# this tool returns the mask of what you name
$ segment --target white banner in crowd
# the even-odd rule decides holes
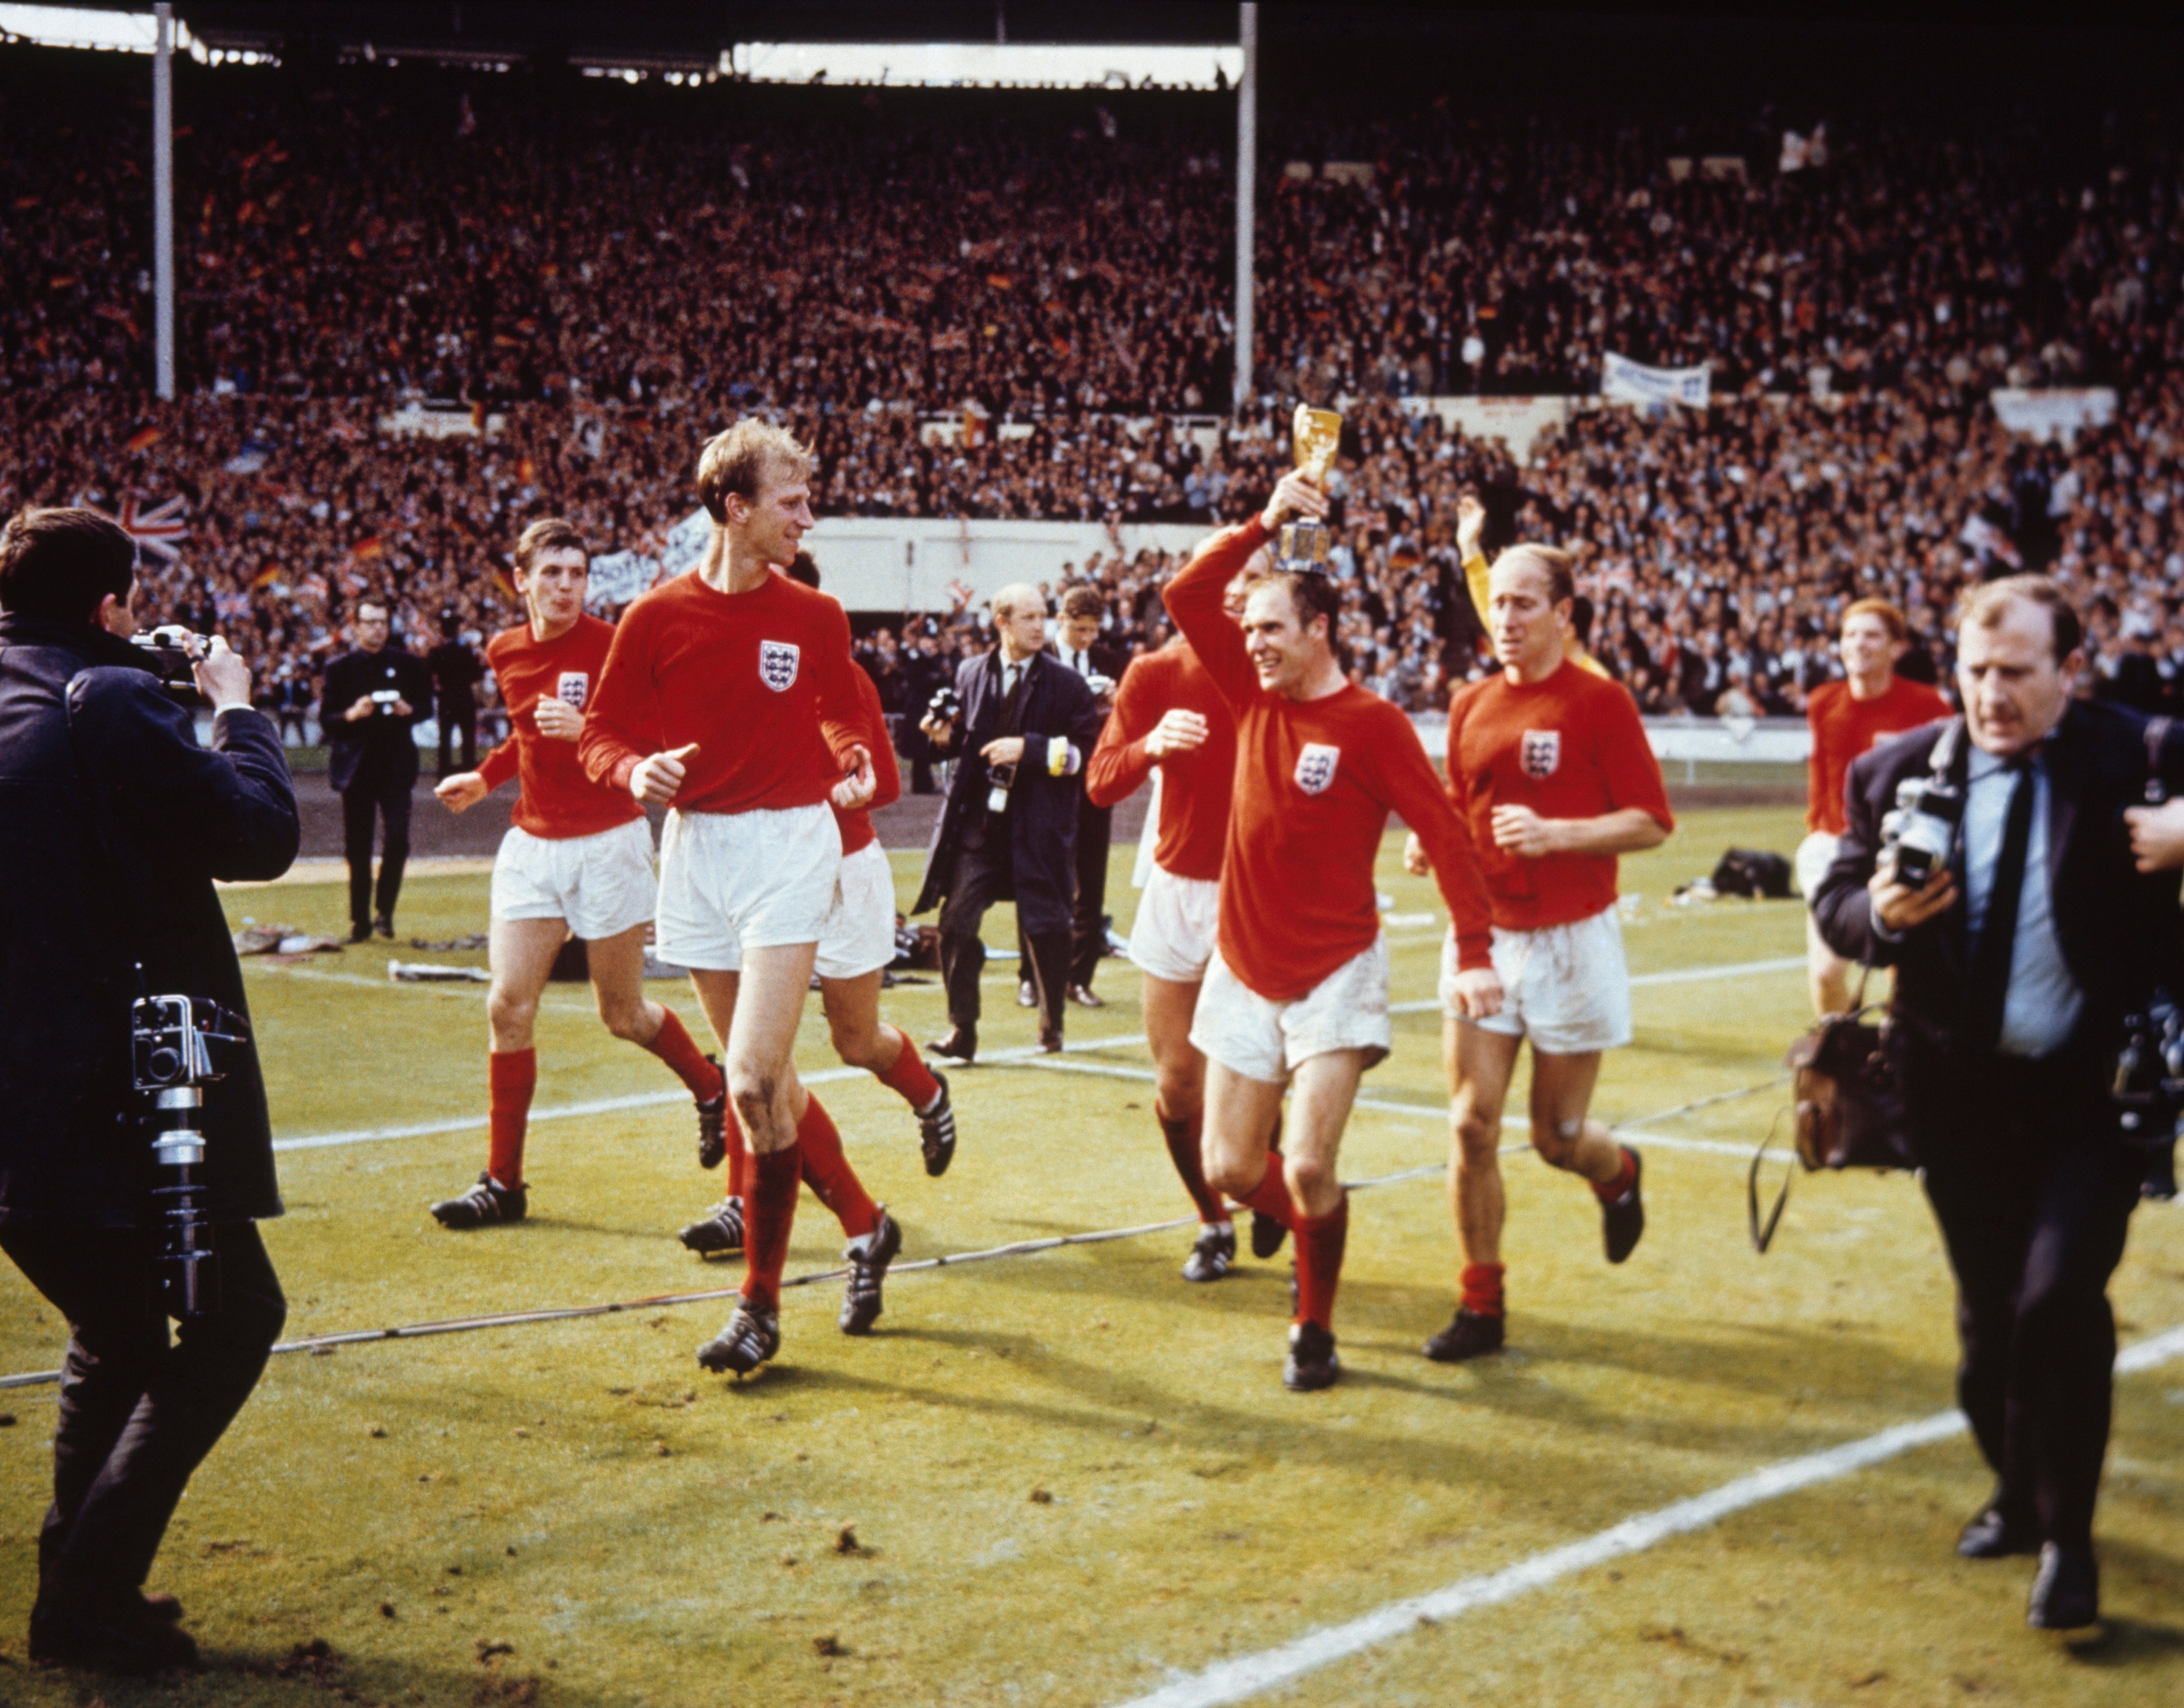
[[[631,550],[593,557],[589,561],[586,604],[593,606],[625,605],[660,581],[671,578],[693,567],[703,556],[710,533],[710,519],[702,506],[670,529],[657,557]]]
[[[1601,395],[1609,400],[1645,405],[1668,403],[1701,408],[1708,406],[1710,393],[1710,369],[1705,366],[1671,369],[1650,366],[1609,352],[1604,356]]]
[[[2059,438],[2067,445],[2085,426],[2107,426],[2115,419],[2117,402],[2116,392],[2108,388],[1997,388],[1989,394],[1997,417],[2008,429],[2042,442]]]

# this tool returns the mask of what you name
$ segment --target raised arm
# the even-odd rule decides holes
[[[1268,534],[1262,516],[1256,516],[1240,524],[1218,533],[1202,543],[1185,567],[1163,591],[1163,603],[1224,697],[1239,705],[1257,694],[1257,677],[1246,650],[1240,628],[1222,608],[1227,585],[1265,543]]]

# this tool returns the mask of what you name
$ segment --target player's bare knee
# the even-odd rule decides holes
[[[534,1024],[538,1005],[538,997],[526,996],[495,985],[488,993],[488,1007],[489,1023],[496,1034],[527,1034]]]
[[[622,1041],[640,1043],[648,1041],[656,1029],[649,1025],[644,1002],[641,998],[632,1003],[601,1002],[598,1006],[601,1021],[612,1035]]]
[[[745,1075],[737,1071],[729,1076],[729,1093],[741,1122],[747,1129],[762,1129],[770,1125],[780,1096],[781,1085],[777,1075],[767,1072]]]
[[[1583,1117],[1556,1120],[1542,1118],[1535,1119],[1531,1130],[1531,1142],[1535,1153],[1550,1166],[1566,1170],[1574,1166],[1585,1127]]]
[[[1225,1151],[1210,1152],[1203,1158],[1209,1186],[1238,1197],[1253,1192],[1263,1179],[1269,1161],[1263,1156],[1249,1156]]]
[[[1451,1132],[1455,1146],[1467,1162],[1478,1164],[1491,1158],[1498,1153],[1502,1127],[1500,1119],[1474,1105],[1459,1103],[1451,1119]]]
[[[1307,1202],[1323,1196],[1339,1184],[1334,1170],[1329,1160],[1315,1157],[1292,1156],[1284,1159],[1288,1179],[1295,1196]]]
[[[1173,1070],[1156,1070],[1156,1099],[1161,1113],[1171,1120],[1189,1120],[1202,1114],[1204,1097],[1203,1075]]]

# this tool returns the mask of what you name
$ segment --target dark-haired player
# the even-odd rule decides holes
[[[1235,715],[1186,639],[1178,635],[1160,650],[1132,661],[1122,678],[1113,711],[1086,769],[1086,795],[1095,807],[1109,807],[1128,798],[1156,767],[1160,773],[1156,846],[1130,934],[1130,956],[1141,972],[1143,1024],[1157,1076],[1154,1111],[1173,1165],[1200,1217],[1199,1233],[1181,1273],[1190,1281],[1212,1281],[1229,1273],[1237,1242],[1228,1208],[1206,1178],[1201,1153],[1206,1063],[1190,1038],[1201,986],[1214,952],[1219,912],[1218,891],[1235,766]],[[1249,586],[1271,567],[1272,555],[1262,544],[1226,587],[1223,607],[1231,619],[1241,617]],[[1262,1220],[1277,1239],[1254,1238],[1259,1255],[1271,1255],[1283,1225]]]
[[[1462,996],[1460,947],[1453,933],[1443,950],[1444,1051],[1452,1098],[1451,1207],[1462,1248],[1462,1303],[1451,1325],[1425,1346],[1427,1357],[1451,1362],[1496,1349],[1503,1343],[1502,1186],[1498,1158],[1502,1111],[1519,1046],[1529,1035],[1534,1049],[1529,1140],[1544,1161],[1586,1179],[1601,1203],[1608,1262],[1624,1262],[1644,1231],[1640,1157],[1586,1117],[1602,1051],[1630,1041],[1630,985],[1617,915],[1617,855],[1658,846],[1674,828],[1660,770],[1628,691],[1570,661],[1565,649],[1574,589],[1568,553],[1523,544],[1502,553],[1492,567],[1488,615],[1500,674],[1457,688],[1451,696],[1447,771],[1450,798],[1467,819],[1493,908],[1492,962],[1504,995],[1499,1010],[1481,1015]],[[1414,835],[1405,853],[1411,871],[1425,872],[1431,851]]]
[[[1312,478],[1295,471],[1283,478],[1262,513],[1204,548],[1166,590],[1166,606],[1237,718],[1238,759],[1220,886],[1217,947],[1200,993],[1190,1041],[1206,1058],[1206,1172],[1212,1186],[1289,1225],[1296,1239],[1298,1302],[1283,1380],[1295,1391],[1327,1387],[1340,1376],[1330,1324],[1347,1229],[1347,1198],[1335,1169],[1340,1142],[1362,1074],[1389,1053],[1388,962],[1378,919],[1373,867],[1390,810],[1396,811],[1424,837],[1464,950],[1458,996],[1482,1013],[1499,1007],[1500,986],[1488,960],[1488,906],[1466,826],[1451,810],[1410,721],[1391,704],[1346,681],[1334,647],[1340,589],[1325,575],[1278,572],[1250,589],[1240,627],[1223,611],[1223,589],[1288,513],[1323,516],[1328,499]],[[1286,1086],[1290,1091],[1284,1169],[1268,1166],[1269,1144]]]
[[[676,1013],[644,996],[644,937],[655,904],[651,837],[642,808],[626,794],[593,782],[578,762],[584,709],[602,671],[615,631],[582,610],[589,559],[582,538],[570,522],[552,517],[531,524],[516,542],[513,574],[527,620],[493,637],[486,650],[510,717],[510,735],[474,770],[444,778],[435,794],[452,812],[463,812],[511,778],[519,779],[519,801],[494,862],[491,901],[488,1085],[490,1105],[488,1168],[469,1191],[431,1207],[442,1225],[458,1230],[522,1220],[528,1204],[524,1158],[528,1111],[538,1078],[533,1028],[538,1002],[562,945],[571,934],[583,941],[600,1018],[610,1031],[659,1055],[690,1089],[698,1104],[701,1136],[717,1128],[727,1107],[722,1071],[700,1052]]]
[[[874,786],[845,615],[836,603],[777,574],[810,526],[810,453],[783,429],[749,418],[707,442],[698,465],[698,490],[714,526],[699,567],[634,600],[620,623],[579,744],[587,773],[645,802],[671,806],[662,840],[657,941],[661,957],[686,968],[726,1056],[728,1089],[753,1156],[744,1208],[746,1274],[738,1310],[698,1354],[705,1368],[744,1375],[778,1351],[778,1289],[804,1171],[851,1178],[833,1120],[797,1077],[792,1052],[820,937],[838,886],[842,844],[831,807],[867,804]],[[844,1331],[862,1333],[880,1312],[879,1282],[900,1241],[895,1224],[874,1205],[868,1230],[851,1241]]]
[[[861,669],[856,681],[876,780],[874,797],[865,807],[834,809],[844,850],[839,889],[819,941],[815,968],[836,1054],[846,1065],[865,1069],[906,1102],[919,1120],[925,1167],[929,1176],[945,1173],[956,1147],[956,1123],[945,1077],[927,1068],[907,1035],[879,1019],[882,975],[895,954],[895,907],[892,868],[872,825],[871,812],[899,799],[901,784],[877,687]],[[727,1195],[711,1214],[681,1231],[682,1245],[703,1256],[726,1255],[741,1249],[744,1241],[743,1200],[748,1187],[748,1151],[732,1110],[725,1135],[730,1164]],[[805,1181],[841,1218],[852,1237],[863,1231],[861,1185],[814,1175],[807,1155]],[[820,572],[808,553],[800,551],[787,573],[801,584],[817,589]]]

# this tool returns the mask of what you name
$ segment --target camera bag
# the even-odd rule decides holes
[[[1848,1012],[1825,1016],[1791,1046],[1784,1060],[1791,1075],[1794,1153],[1804,1172],[1860,1168],[1890,1169],[1913,1167],[1905,1102],[1889,1052],[1887,1017],[1864,1002],[1871,966],[1861,966],[1858,984]],[[1747,1171],[1747,1225],[1753,1248],[1763,1254],[1769,1249],[1797,1171],[1786,1171],[1770,1208],[1762,1216],[1758,1175],[1775,1135],[1771,1126]],[[1961,718],[1946,727],[1931,751],[1930,762],[1935,778],[1946,781],[1955,770],[1963,745]]]

